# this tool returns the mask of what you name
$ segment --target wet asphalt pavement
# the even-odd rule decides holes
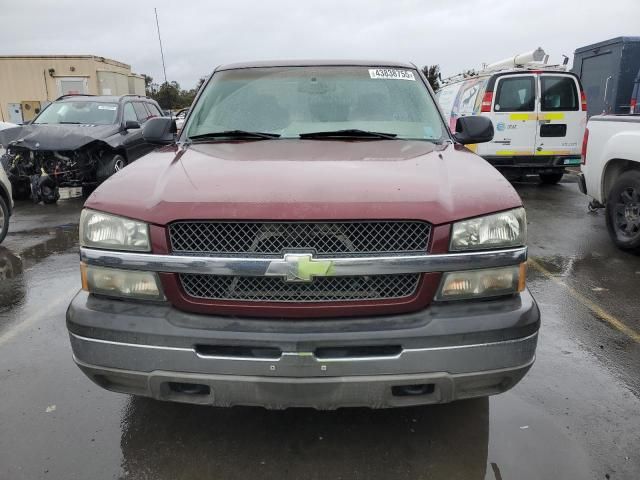
[[[223,409],[166,403],[107,392],[90,382],[73,364],[64,319],[65,307],[78,288],[77,225],[82,201],[65,201],[56,206],[19,204],[6,241],[0,248],[0,480],[41,479],[269,479],[577,479],[640,479],[640,258],[615,249],[607,236],[603,213],[587,214],[587,200],[570,180],[552,188],[526,183],[515,184],[528,210],[530,255],[529,284],[544,317],[536,364],[522,382],[511,391],[495,397],[427,407],[378,411],[352,409],[324,412],[296,409],[278,412],[254,408]]]

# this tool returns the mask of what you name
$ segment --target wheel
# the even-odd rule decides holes
[[[47,175],[43,175],[39,179],[37,187],[39,189],[39,193],[38,198],[45,204],[55,204],[58,200],[60,196],[59,193],[59,189],[56,183],[52,178]]]
[[[30,198],[31,194],[31,189],[30,182],[27,180],[20,179],[11,182],[12,186],[12,195],[13,199],[18,201],[22,200],[26,200]]]
[[[88,198],[95,189],[96,187],[93,185],[83,185],[82,188],[82,197],[84,198]]]
[[[111,154],[105,154],[99,162],[98,168],[96,174],[97,181],[101,183],[112,175],[116,173],[122,169],[127,165],[127,161],[122,155],[115,153]]]
[[[640,170],[631,170],[621,174],[615,182],[608,195],[606,207],[606,216],[608,231],[614,243],[621,249],[634,251],[640,253]]]
[[[9,210],[7,202],[4,197],[0,196],[0,244],[6,236],[8,230],[9,224]]]
[[[544,173],[540,173],[539,176],[542,184],[551,185],[552,185],[556,184],[560,182],[564,174],[564,172],[560,172]]]

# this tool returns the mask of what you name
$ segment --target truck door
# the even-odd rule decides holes
[[[505,156],[509,157],[520,156],[533,156],[537,130],[536,79],[534,74],[503,75],[498,78],[495,90],[495,98],[492,114],[494,125],[494,138],[489,148],[495,148],[495,152],[487,152],[488,155]]]
[[[539,102],[538,127],[535,155],[548,156],[565,156],[563,164],[567,165],[580,164],[581,143],[586,121],[586,112],[581,111],[578,82],[573,76],[561,74],[544,73],[539,75],[539,89],[540,93]]]

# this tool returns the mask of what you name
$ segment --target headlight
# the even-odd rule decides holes
[[[115,250],[142,251],[146,252],[150,251],[149,232],[148,224],[139,221],[86,209],[81,212],[80,225],[80,245],[84,247],[91,247]]]
[[[158,276],[155,272],[150,272],[132,271],[92,266],[82,263],[81,267],[82,283],[83,289],[91,293],[115,297],[131,298],[142,300],[165,300]]]
[[[436,296],[436,300],[458,300],[500,296],[514,294],[524,290],[526,273],[526,262],[519,265],[498,268],[444,273],[439,290]]]
[[[453,224],[450,251],[490,249],[521,246],[526,243],[526,216],[524,208],[518,208],[512,210],[459,222]]]

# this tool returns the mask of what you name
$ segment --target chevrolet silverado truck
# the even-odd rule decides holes
[[[606,223],[610,237],[619,248],[640,253],[640,115],[602,115],[590,117],[583,139],[581,173],[578,177],[581,192],[593,198],[588,209],[606,208]]]
[[[450,133],[426,79],[414,65],[394,62],[299,61],[234,64],[217,68],[200,91],[178,135],[171,118],[150,119],[143,129],[146,141],[166,145],[109,178],[87,200],[79,222],[82,289],[67,308],[67,324],[75,362],[92,381],[109,390],[164,400],[221,406],[254,405],[275,409],[304,406],[322,409],[357,406],[377,408],[437,403],[500,393],[514,386],[533,365],[541,314],[525,285],[526,218],[520,197],[498,171],[463,145],[488,141],[494,136],[491,121],[481,116],[458,118],[455,133]]]

